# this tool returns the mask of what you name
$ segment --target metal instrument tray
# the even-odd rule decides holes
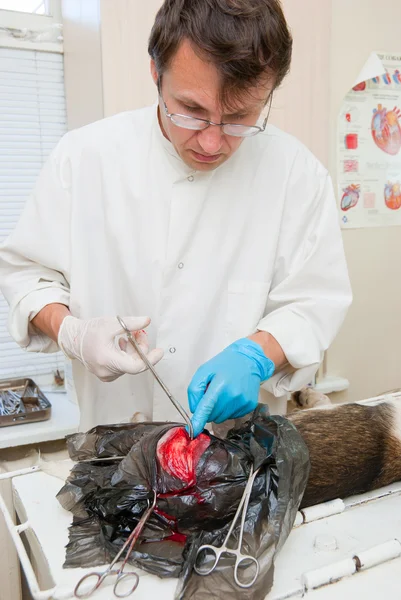
[[[0,380],[0,427],[16,425],[47,420],[51,418],[51,404],[35,382],[30,378],[19,378],[17,379]],[[10,409],[7,415],[3,409],[5,402]]]

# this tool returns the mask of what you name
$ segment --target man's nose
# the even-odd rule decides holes
[[[217,154],[220,150],[222,146],[223,140],[223,136],[222,131],[220,126],[210,125],[208,128],[203,130],[198,133],[198,141],[203,151],[207,154]]]

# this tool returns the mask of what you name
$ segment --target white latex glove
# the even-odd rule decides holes
[[[133,347],[124,337],[120,337],[125,333],[115,317],[105,317],[86,320],[79,319],[72,316],[66,316],[62,322],[58,335],[58,344],[61,350],[71,359],[78,359],[85,367],[89,371],[97,376],[101,381],[108,382],[113,381],[125,373],[136,374],[146,370],[146,366]],[[123,320],[152,364],[156,364],[163,357],[163,350],[155,349],[149,352],[147,336],[142,329],[148,326],[150,322],[149,317],[123,317]]]

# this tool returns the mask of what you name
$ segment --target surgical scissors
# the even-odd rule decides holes
[[[152,503],[148,502],[148,507],[143,514],[138,523],[131,533],[122,547],[106,570],[102,572],[95,571],[88,573],[81,578],[74,589],[74,596],[77,598],[90,598],[101,585],[106,578],[110,575],[116,575],[117,579],[112,590],[116,598],[125,598],[131,595],[137,588],[139,581],[139,576],[135,571],[123,572],[125,566],[131,554],[135,544],[145,525],[152,513],[155,507],[157,498],[155,491]],[[112,569],[116,563],[127,548],[128,548],[125,558],[119,569]],[[91,588],[81,592],[80,589],[85,588],[84,582],[92,578],[96,579]],[[126,588],[121,583],[126,582],[132,579],[133,583],[127,592],[119,592],[119,588]]]
[[[197,552],[194,568],[195,572],[200,575],[210,575],[216,568],[222,555],[231,555],[235,556],[234,573],[234,580],[237,585],[242,588],[249,588],[253,585],[257,578],[259,573],[260,567],[258,560],[254,557],[250,555],[242,554],[241,550],[245,523],[247,511],[254,481],[260,469],[253,470],[253,466],[251,466],[249,477],[240,502],[230,527],[224,540],[221,546],[217,547],[212,545],[207,544],[200,546]],[[240,581],[238,574],[238,570],[241,565],[244,567],[249,566],[252,562],[255,566],[255,572],[251,580],[245,583]],[[240,515],[241,515],[241,521],[237,547],[231,549],[227,544],[232,534]],[[202,552],[211,554],[213,558],[213,564],[209,567],[203,568],[197,564],[199,557]]]
[[[117,319],[124,330],[130,343],[135,349],[147,367],[152,373],[155,378],[174,406],[183,418],[187,424],[190,438],[193,439],[193,427],[189,416],[181,405],[172,395],[142,350],[134,337],[120,316],[117,315]]]

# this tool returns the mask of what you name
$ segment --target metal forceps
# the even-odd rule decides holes
[[[181,405],[172,395],[144,353],[137,342],[135,338],[124,322],[121,317],[117,315],[117,319],[124,330],[130,343],[135,349],[147,367],[152,373],[155,378],[174,406],[183,418],[187,424],[190,438],[193,439],[193,427],[189,416]]]
[[[253,466],[251,466],[249,477],[240,502],[228,532],[221,546],[217,547],[212,545],[206,544],[199,547],[196,558],[194,568],[195,572],[199,575],[210,575],[216,568],[222,555],[235,555],[234,574],[234,580],[237,585],[242,588],[250,588],[255,582],[258,576],[260,568],[258,560],[254,557],[250,555],[242,554],[241,550],[245,523],[247,511],[254,481],[260,469],[253,470]],[[245,567],[250,565],[252,562],[255,567],[255,572],[251,580],[245,583],[238,578],[238,570],[240,566]],[[241,514],[241,520],[240,529],[237,547],[233,548],[228,547],[227,543],[229,540]],[[201,567],[198,563],[201,552],[212,554],[213,562],[210,567]]]
[[[154,497],[152,502],[148,501],[149,505],[143,514],[138,523],[131,533],[122,547],[106,570],[102,572],[95,571],[88,573],[81,578],[74,589],[74,596],[77,598],[89,598],[101,586],[103,582],[108,576],[113,575],[117,576],[113,589],[114,596],[117,598],[125,598],[131,595],[137,588],[139,581],[139,577],[137,573],[133,571],[125,572],[123,570],[130,556],[135,544],[145,525],[152,513],[156,504],[157,497],[154,491]],[[125,558],[118,570],[113,568],[125,550],[127,550]],[[126,583],[131,579],[132,583],[126,592],[119,592],[119,588],[125,588],[122,582]],[[96,581],[88,590],[84,583],[91,579]]]

